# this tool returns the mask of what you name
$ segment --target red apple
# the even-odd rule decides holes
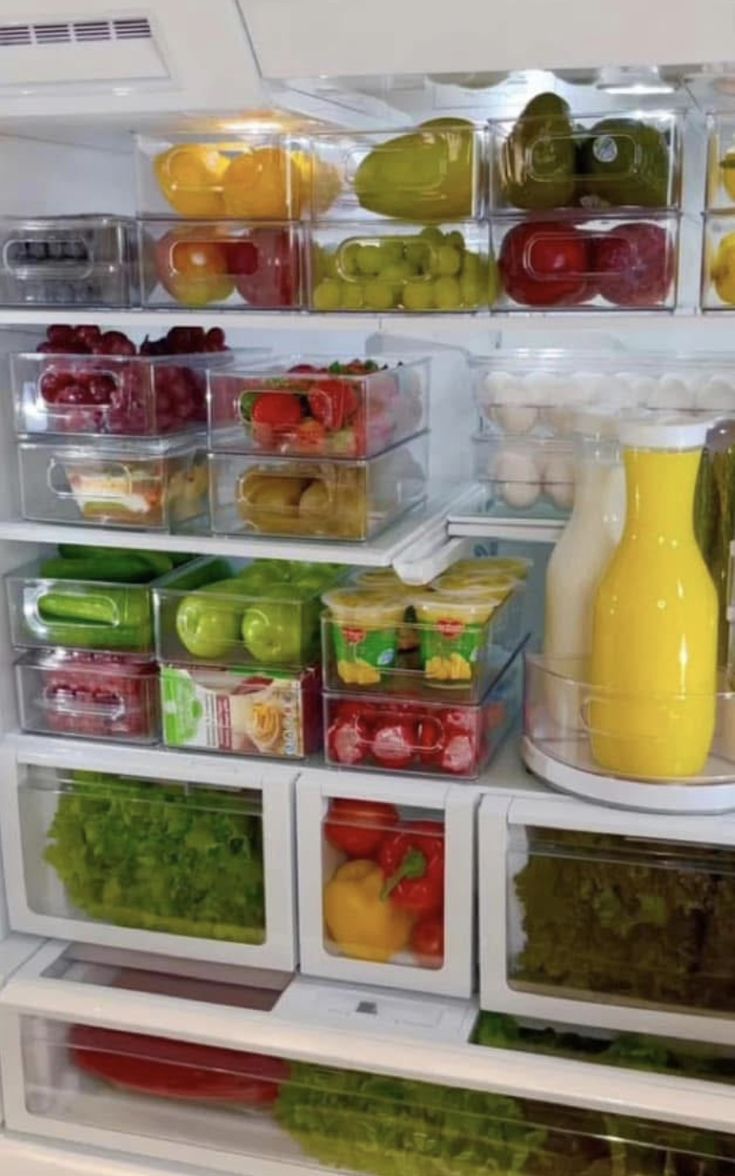
[[[542,222],[528,221],[515,226],[504,236],[499,257],[499,267],[504,290],[516,302],[522,305],[545,307],[577,304],[593,296],[594,290],[590,280],[591,262],[588,236],[574,225],[563,222],[547,221]]]
[[[300,275],[298,243],[290,230],[264,227],[251,229],[246,238],[235,241],[228,246],[230,269],[234,277],[237,290],[248,305],[263,309],[299,306]]]
[[[665,228],[648,222],[632,222],[617,225],[592,240],[592,261],[599,292],[607,301],[619,306],[656,306],[665,302],[674,276],[675,252],[672,242]]]

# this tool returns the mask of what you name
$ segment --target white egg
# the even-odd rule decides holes
[[[527,433],[533,429],[539,418],[539,410],[536,404],[528,400],[526,391],[523,386],[518,386],[513,389],[508,389],[497,398],[492,413],[492,418],[506,433],[519,434]]]
[[[723,373],[711,376],[700,390],[697,399],[697,407],[704,410],[731,411],[735,412],[735,372],[731,378]]]
[[[571,454],[563,453],[556,453],[546,459],[543,468],[543,488],[545,493],[554,504],[560,509],[570,509],[574,501],[575,477],[574,459]]]
[[[624,407],[645,407],[656,394],[658,386],[658,382],[656,378],[638,373],[629,373],[627,377],[631,395],[630,405]]]
[[[519,510],[530,508],[538,499],[541,492],[540,468],[532,452],[527,448],[519,448],[508,447],[492,458],[489,464],[489,473],[495,483],[497,491],[508,505]]]
[[[573,420],[580,407],[590,402],[588,387],[571,381],[559,396],[556,404],[545,409],[545,418],[547,423],[557,436],[567,436],[571,429]]]
[[[564,392],[569,383],[569,378],[565,375],[561,375],[541,369],[536,369],[527,373],[523,380],[523,385],[526,392],[527,399],[531,402],[539,405],[554,404]]]
[[[664,373],[657,382],[657,387],[647,401],[647,407],[654,409],[688,410],[693,408],[695,403],[694,390],[686,380],[678,375],[670,373]]]

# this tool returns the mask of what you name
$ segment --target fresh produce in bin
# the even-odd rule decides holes
[[[227,221],[189,225],[164,221],[142,221],[140,225],[144,305],[153,307],[179,305],[195,308],[222,306],[240,308],[244,305],[257,309],[297,308],[301,307],[301,228],[286,224],[258,225]]]
[[[445,775],[469,779],[477,777],[496,753],[519,714],[522,671],[521,659],[519,654],[498,680],[481,703],[451,705],[380,696],[327,694],[324,700],[325,747],[327,762],[337,766],[396,772],[416,772],[422,775]]]
[[[266,941],[265,890],[262,836],[262,808],[259,795],[233,789],[135,778],[75,770],[59,792],[56,811],[46,833],[45,861],[54,869],[70,903],[85,915],[117,926],[247,944],[261,944]]]
[[[161,665],[161,697],[164,742],[170,747],[298,759],[318,751],[321,745],[321,678],[318,669],[280,670],[271,667],[221,667],[166,663]]]
[[[336,242],[332,239],[334,229],[317,231],[312,235],[310,308],[317,311],[449,311],[477,310],[493,304],[499,292],[497,269],[489,252],[482,225],[464,225],[460,228],[449,228],[444,232],[434,224],[418,231],[411,226],[399,233],[398,226],[389,225],[369,234],[363,226],[355,226],[353,234]]]
[[[496,220],[494,227],[498,240],[498,266],[507,308],[561,308],[585,305],[648,309],[671,309],[674,303],[678,228],[677,216],[672,214],[631,220],[580,211],[514,221]]]
[[[318,660],[320,603],[320,592],[343,579],[347,569],[340,565],[266,559],[236,560],[204,558],[167,576],[154,588],[158,655],[162,661],[190,659],[217,665],[254,663],[259,666],[301,667]]]
[[[296,363],[281,362],[256,370],[229,371],[210,375],[210,446],[219,450],[260,451],[267,453],[348,457],[368,457],[420,431],[426,426],[428,373],[426,362],[418,361],[388,365],[369,360],[333,361],[299,356]]]
[[[27,731],[146,743],[156,742],[159,735],[158,664],[154,661],[132,655],[58,650],[52,651],[33,651],[22,656],[16,663],[16,676],[22,729]]]
[[[146,338],[139,348],[119,330],[102,332],[98,326],[55,324],[47,329],[45,340],[34,353],[11,353],[11,371],[17,431],[25,433],[98,434],[104,435],[161,436],[201,427],[206,423],[206,369],[225,359],[220,353],[228,351],[222,328],[173,327],[159,341]]]
[[[579,205],[586,208],[625,207],[657,208],[677,207],[680,196],[680,170],[681,134],[678,116],[673,112],[646,111],[645,116],[618,114],[609,117],[573,116],[568,103],[556,93],[544,92],[531,99],[515,122],[499,121],[490,123],[491,153],[495,166],[492,182],[492,202],[495,208],[511,207],[535,212]]]
[[[208,504],[208,473],[205,453],[194,443],[169,441],[111,439],[101,443],[54,443],[47,441],[21,441],[18,446],[23,517],[38,521],[77,523],[170,531],[205,517]]]
[[[332,798],[324,826],[326,879],[323,894],[326,947],[331,953],[378,963],[391,962],[438,969],[444,964],[443,935],[436,925],[444,920],[444,820],[419,819],[414,813],[380,802],[346,798]],[[336,867],[327,864],[336,860]]]

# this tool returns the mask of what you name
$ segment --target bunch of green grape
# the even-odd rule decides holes
[[[318,311],[368,311],[379,312],[397,309],[416,312],[474,310],[492,304],[498,293],[497,271],[493,259],[467,249],[462,233],[456,229],[445,233],[433,226],[422,229],[418,234],[366,239],[347,239],[331,251],[314,244],[312,255],[313,308]]]

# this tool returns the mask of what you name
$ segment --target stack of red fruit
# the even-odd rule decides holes
[[[206,377],[204,361],[188,362],[183,358],[227,351],[224,332],[220,328],[174,327],[160,340],[145,339],[139,349],[122,331],[103,331],[95,325],[71,326],[57,323],[47,329],[47,338],[36,350],[46,356],[37,384],[43,412],[50,432],[136,436],[173,434],[202,425],[206,422]],[[179,362],[159,362],[165,356],[180,357]]]
[[[113,738],[144,742],[155,742],[158,732],[158,672],[156,663],[146,659],[108,653],[92,653],[58,649],[40,660],[41,674],[40,690],[46,728],[52,733],[108,739]]]

